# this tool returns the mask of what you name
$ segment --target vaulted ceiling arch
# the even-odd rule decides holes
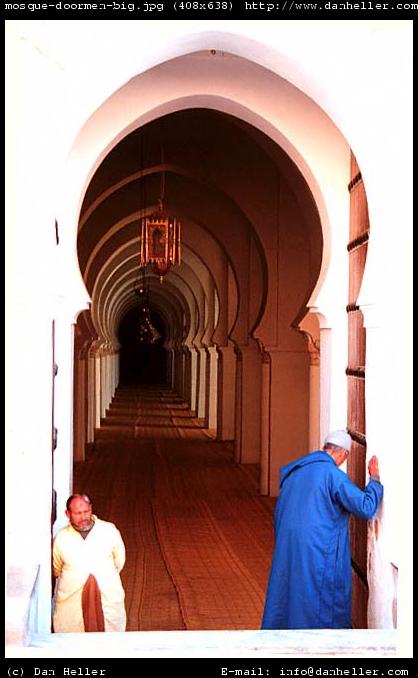
[[[318,275],[321,259],[321,240],[318,236],[319,222],[313,197],[301,175],[284,152],[265,136],[244,122],[223,113],[205,109],[180,110],[153,122],[121,139],[99,166],[86,193],[81,213],[78,243],[81,270],[89,291],[98,290],[97,282],[113,265],[121,273],[120,262],[132,246],[139,248],[139,221],[142,215],[152,212],[156,208],[163,178],[165,208],[181,219],[183,226],[182,236],[184,248],[196,253],[210,271],[216,294],[206,293],[211,307],[211,318],[217,316],[212,328],[199,335],[207,341],[213,339],[225,345],[230,338],[239,343],[246,343],[255,330],[261,337],[264,329],[271,335],[271,310],[278,307],[277,291],[267,283],[271,268],[274,275],[277,263],[271,254],[277,245],[278,216],[274,212],[275,191],[283,193],[282,184],[297,185],[299,208],[303,216],[305,237],[312,252],[304,297],[297,302],[293,314],[294,318],[307,302]],[[165,163],[160,162],[162,129],[164,136]],[[236,294],[227,295],[231,273]],[[147,142],[138,154],[139,142],[146,132]],[[200,330],[205,311],[200,309]],[[141,155],[144,166],[138,169],[138,161]],[[112,293],[117,294],[117,286],[113,284]],[[99,298],[95,291],[93,306]],[[282,174],[291,168],[287,176]]]
[[[121,251],[114,254],[113,258],[106,261],[98,276],[92,297],[92,314],[93,320],[100,331],[108,340],[116,341],[118,326],[121,320],[120,308],[126,311],[138,304],[138,300],[135,294],[135,288],[138,284],[139,267],[138,262],[137,243],[133,241],[125,244]],[[183,310],[187,319],[187,333],[191,342],[197,331],[193,328],[198,328],[204,317],[204,299],[208,291],[202,283],[212,277],[211,272],[196,255],[185,246],[183,256],[183,263],[165,277],[164,284],[160,285],[159,278],[154,274],[147,272],[146,281],[150,289],[150,301],[153,305],[156,297],[162,298],[167,297],[167,302],[170,306],[168,291],[178,290],[183,303]]]
[[[240,212],[239,208],[220,192],[206,194],[194,185],[167,179],[167,196],[166,206],[181,218],[188,225],[183,230],[183,239],[186,244],[191,240],[191,247],[198,253],[203,252],[207,256],[207,247],[203,248],[200,243],[206,240],[200,231],[195,233],[196,226],[207,231],[217,244],[217,255],[220,247],[225,253],[237,278],[240,276],[242,248],[242,237],[244,233],[247,240],[255,238],[248,220]],[[131,209],[138,203],[139,188],[131,183],[133,205],[127,202],[125,193],[120,197],[117,192],[112,192],[112,198],[119,211],[115,213],[106,201],[98,203],[97,211],[90,211],[90,215],[80,232],[79,247],[81,268],[88,289],[91,295],[95,279],[104,259],[111,258],[124,242],[139,237],[139,219],[142,214],[152,212],[156,207],[156,198],[158,191],[151,199],[152,205],[145,210],[132,213]],[[218,258],[212,257],[214,266]],[[171,198],[170,189],[173,194]]]

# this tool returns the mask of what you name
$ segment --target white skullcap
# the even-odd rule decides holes
[[[324,441],[324,445],[328,443],[343,448],[350,452],[352,441],[350,435],[344,430],[339,430],[328,433]]]

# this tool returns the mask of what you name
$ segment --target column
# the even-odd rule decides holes
[[[241,425],[242,419],[242,378],[243,364],[242,353],[238,346],[235,348],[236,358],[236,368],[235,391],[235,403],[234,426],[234,458],[236,462],[241,463],[242,437],[242,429]]]
[[[271,398],[270,384],[271,380],[271,364],[270,355],[266,352],[262,352],[261,377],[261,421],[260,450],[260,493],[263,495],[268,495],[270,486],[270,428]]]
[[[190,347],[191,376],[190,374],[191,384],[190,407],[192,414],[196,417],[197,409],[197,396],[198,374],[198,350],[194,347]]]
[[[309,358],[307,350],[282,350],[275,347],[265,347],[270,355],[271,364],[270,387],[270,463],[269,494],[277,497],[278,491],[279,469],[284,465],[307,453],[308,449],[309,433]]]
[[[74,461],[84,461],[85,457],[85,372],[85,362],[79,353],[76,358],[75,371],[75,381],[74,385],[75,389],[74,416]]]
[[[218,358],[218,377],[217,381],[218,385],[217,413],[217,439],[226,441],[235,439],[235,397],[236,365],[237,357],[235,352],[233,346],[217,346]]]
[[[345,428],[347,416],[347,382],[346,371],[348,356],[347,347],[348,343],[346,310],[342,309],[334,309],[328,313],[327,320],[321,321],[320,334],[321,358],[320,363],[320,438],[321,444],[329,429]]]
[[[197,398],[197,418],[205,419],[206,409],[206,351],[205,347],[198,348],[199,360],[198,370],[199,376]]]
[[[205,424],[207,428],[216,433],[217,423],[217,383],[218,367],[217,369],[218,356],[217,351],[215,346],[206,347],[207,356],[206,357],[206,403]]]
[[[183,396],[185,401],[188,405],[191,410],[191,390],[192,378],[191,359],[191,352],[188,347],[184,347],[184,394]]]
[[[89,351],[88,358],[88,425],[87,442],[90,443],[94,442],[95,414],[95,357]]]
[[[236,431],[237,435],[236,446],[236,460],[240,463],[260,463],[260,420],[261,358],[257,344],[239,346],[239,359],[237,363],[237,377],[236,384],[237,390],[236,413]]]
[[[94,425],[96,429],[100,429],[101,419],[101,410],[102,406],[101,397],[101,380],[102,376],[101,363],[101,359],[100,350],[97,350],[95,358],[95,420]]]
[[[309,370],[309,450],[312,451],[320,448],[322,444],[320,433],[320,352],[318,342],[308,341],[308,347],[310,363]]]

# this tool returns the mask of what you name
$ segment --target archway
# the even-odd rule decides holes
[[[23,313],[12,324],[17,333],[35,322],[40,331],[33,347],[39,346],[36,384],[27,383],[24,400],[31,415],[26,436],[16,424],[12,449],[22,450],[29,468],[44,479],[36,488],[36,498],[43,497],[41,512],[47,519],[39,520],[31,536],[31,553],[49,578],[49,535],[46,529],[49,513],[49,459],[36,455],[29,431],[37,430],[39,447],[47,450],[51,436],[48,412],[49,384],[44,375],[50,368],[50,316],[56,318],[55,355],[59,365],[54,423],[59,432],[57,440],[58,521],[63,514],[63,503],[71,485],[72,436],[68,402],[72,381],[70,325],[74,323],[79,309],[88,307],[89,299],[79,275],[73,236],[84,189],[97,154],[76,145],[69,159],[72,170],[63,177],[60,169],[71,143],[72,136],[109,95],[138,73],[191,49],[216,49],[252,58],[306,93],[347,133],[364,174],[374,228],[365,277],[358,303],[365,309],[371,346],[367,360],[372,366],[367,430],[374,449],[381,450],[390,471],[395,470],[390,452],[390,439],[401,435],[403,449],[408,436],[398,422],[409,418],[400,399],[394,412],[384,398],[386,379],[384,356],[389,355],[398,338],[386,314],[387,306],[406,308],[409,267],[404,265],[409,256],[408,219],[409,184],[404,174],[409,162],[408,35],[404,22],[386,22],[377,28],[372,22],[361,22],[356,56],[363,69],[353,69],[352,32],[341,23],[331,31],[318,21],[318,31],[309,25],[303,41],[295,27],[272,22],[264,40],[258,21],[245,37],[221,33],[199,34],[200,26],[192,29],[191,22],[174,30],[174,39],[153,42],[151,51],[138,55],[136,23],[130,22],[131,31],[116,33],[109,29],[109,41],[101,40],[100,69],[95,70],[94,62],[85,58],[91,41],[82,39],[76,56],[71,43],[70,52],[57,23],[53,44],[39,28],[40,22],[28,22],[9,32],[13,48],[19,56],[11,86],[11,106],[24,103],[31,115],[18,121],[12,114],[11,138],[28,140],[19,159],[11,163],[16,183],[27,186],[26,201],[14,200],[10,218],[25,247],[16,247],[16,257],[12,260],[22,282],[15,286],[18,303],[23,302]],[[329,422],[345,409],[337,394],[345,391],[340,379],[327,376],[341,373],[342,360],[334,358],[346,346],[340,334],[324,354],[329,374],[321,373],[321,408]],[[27,285],[27,272],[36,272],[33,250],[42,245],[56,273],[53,286],[47,271],[31,276],[32,286]],[[400,224],[400,260],[395,277],[381,275],[393,263],[392,242],[387,237],[394,222]],[[392,392],[403,393],[410,380],[406,352],[400,358],[400,369],[391,373]],[[237,106],[262,113],[257,92],[252,84],[247,88],[252,97],[237,97]],[[55,250],[46,224],[54,222],[55,211],[51,196],[56,196],[60,246]],[[201,95],[201,105],[208,105],[209,97],[222,97],[222,89],[205,84],[194,91]],[[327,295],[323,293],[316,298],[318,308],[325,313],[321,333],[331,332],[332,316],[326,317]],[[387,538],[396,535],[394,511],[387,512],[383,526]],[[345,249],[339,234],[339,220],[329,221],[337,252]],[[13,487],[19,478],[21,466],[18,455],[11,454]],[[109,46],[112,39],[119,41],[121,59],[112,61]],[[382,153],[382,137],[394,119],[399,121]],[[41,96],[33,97],[33,88],[25,86],[41,78],[45,86]],[[33,505],[34,488],[24,482],[26,506]],[[329,279],[340,288],[345,286],[334,264]],[[232,81],[223,53],[221,66],[225,69],[224,94]],[[382,577],[377,593],[381,601],[383,586],[391,591],[390,578]],[[51,126],[47,110],[56,109],[60,127]],[[156,105],[175,99],[179,93],[167,90]],[[389,51],[381,38],[390,35],[398,49]],[[16,413],[23,406],[21,393],[15,393]],[[366,119],[358,101],[365,101],[370,114]],[[19,563],[19,538],[11,543]],[[393,96],[387,101],[387,79],[391,82]],[[14,365],[19,363],[20,344],[16,344]],[[377,555],[387,557],[386,549],[377,544]],[[318,158],[325,136],[318,134]],[[278,91],[272,86],[265,89],[273,99]],[[40,299],[51,301],[43,310],[37,305]],[[391,541],[390,552],[397,563],[396,549]],[[284,54],[275,49],[279,35]],[[383,431],[379,425],[383,417],[389,426]],[[47,136],[52,141],[48,148],[43,142]],[[36,158],[36,177],[33,171],[32,159]],[[63,69],[59,74],[55,64],[62,63]],[[104,129],[97,127],[97,140]],[[303,158],[303,143],[297,148]],[[297,112],[289,105],[289,116]],[[41,596],[49,608],[48,596]],[[89,370],[94,358],[88,357]],[[51,289],[57,295],[50,299]],[[374,83],[371,96],[370,81]]]
[[[298,170],[279,146],[248,123],[212,109],[192,108],[169,114],[127,134],[106,156],[92,178],[82,207],[78,240],[80,267],[92,298],[91,316],[101,340],[115,353],[110,360],[119,360],[119,381],[157,381],[148,357],[135,343],[132,324],[135,320],[135,280],[138,275],[139,216],[155,209],[162,175],[168,208],[182,221],[183,263],[169,270],[161,285],[149,270],[146,279],[150,287],[150,298],[167,318],[164,345],[170,352],[170,383],[205,425],[221,439],[226,429],[232,431],[235,459],[242,464],[270,469],[271,478],[260,488],[263,494],[276,493],[275,466],[282,465],[296,444],[307,448],[309,421],[309,363],[306,343],[294,326],[306,312],[306,304],[317,281],[321,265],[322,239],[319,218],[312,196]],[[280,412],[276,423],[280,430],[265,426],[259,411],[260,401],[267,410]],[[261,459],[261,436],[275,451]],[[107,412],[116,383],[110,391],[106,390],[102,411]],[[160,159],[160,133],[164,129],[164,164]],[[264,390],[265,379],[273,383],[270,394]],[[265,370],[264,354],[269,356],[269,375]]]
[[[329,312],[327,296],[332,291],[321,288],[322,302],[318,296],[330,261],[329,228],[330,219],[340,225],[334,236],[333,267],[343,271],[342,250],[337,246],[343,239],[343,224],[347,222],[347,198],[345,192],[348,174],[346,161],[348,149],[347,144],[333,124],[312,101],[291,87],[289,83],[244,59],[235,59],[225,54],[222,62],[212,59],[209,54],[199,53],[185,56],[163,64],[133,79],[122,88],[98,111],[93,133],[92,118],[80,134],[74,147],[73,158],[77,157],[77,171],[79,175],[88,156],[92,161],[85,175],[85,181],[118,141],[147,120],[155,119],[172,110],[182,111],[191,106],[205,105],[207,109],[227,112],[265,132],[285,150],[283,157],[291,158],[299,168],[288,172],[287,177],[298,194],[300,185],[305,184],[306,205],[310,202],[305,218],[307,224],[320,224],[323,242],[316,253],[321,259],[321,270],[308,305],[320,304],[323,317],[327,318]],[[330,370],[328,366],[321,378],[325,400],[322,408],[321,433],[345,406],[345,384],[336,382],[332,398],[329,390]],[[272,308],[277,307],[278,298],[273,285],[268,288],[269,296],[263,320],[257,327],[256,337],[261,346],[270,346]],[[268,237],[269,227],[263,231],[259,230],[258,235],[269,266],[274,268],[277,263]],[[290,439],[282,441],[288,449],[307,445],[307,440]],[[321,149],[317,147],[312,136],[306,131],[314,127],[321,138]],[[176,95],[168,85],[176,74]],[[72,186],[75,177],[70,170],[67,185]],[[100,146],[96,133],[99,129],[104,133]],[[223,84],[228,82],[230,95],[226,98]],[[337,340],[344,342],[347,336],[343,329]],[[133,110],[144,112],[127,120]],[[273,464],[271,479],[275,474],[278,466]],[[256,228],[262,229],[264,225],[262,218]],[[272,479],[269,487],[272,492],[275,484]],[[248,99],[248,91],[252,91],[251,104]],[[158,87],[146,87],[151,81]],[[232,74],[233,90],[229,88]],[[204,74],[202,79],[202,64],[205,64]],[[279,103],[280,115],[275,105]],[[315,214],[311,220],[308,213]],[[314,237],[311,244],[316,247]],[[113,125],[117,118],[118,126]],[[255,430],[253,439],[258,436]]]
[[[185,265],[167,275],[167,286],[160,292],[162,307],[168,310],[164,289],[175,296],[179,293],[179,279],[189,288],[192,297],[187,301],[183,291],[177,303],[168,305],[176,317],[176,332],[169,338],[172,355],[172,382],[192,403],[194,390],[197,414],[209,424],[219,401],[223,406],[227,390],[224,348],[233,347],[235,354],[228,359],[234,366],[233,412],[234,416],[235,459],[241,463],[264,465],[264,494],[277,494],[276,480],[278,467],[289,461],[295,449],[307,449],[310,430],[310,368],[307,342],[295,329],[317,293],[325,272],[324,235],[327,231],[328,215],[323,197],[310,170],[287,141],[283,141],[282,132],[260,123],[260,118],[253,115],[259,126],[250,125],[248,111],[240,110],[241,116],[229,115],[227,101],[209,95],[206,107],[192,105],[197,101],[191,96],[176,100],[176,111],[161,117],[162,107],[153,111],[154,119],[136,129],[132,124],[117,134],[117,143],[107,153],[93,175],[82,206],[78,242],[81,269],[92,298],[92,314],[101,337],[117,351],[114,308],[120,317],[132,305],[128,295],[137,269],[134,255],[138,240],[138,218],[156,204],[161,174],[165,175],[167,203],[185,222],[185,249],[191,251]],[[327,196],[332,213],[342,215],[344,199],[339,205],[336,192]],[[330,126],[332,141],[339,140],[341,171],[345,168],[342,157],[346,144]],[[231,278],[236,283],[236,303],[229,307],[227,301]],[[202,249],[197,234],[199,230],[209,236],[209,250]],[[164,128],[164,164],[161,160],[158,134]],[[192,260],[195,254],[205,265],[198,276]],[[207,253],[213,251],[211,263],[219,259],[219,249],[224,263],[213,270]],[[195,346],[183,354],[187,333]],[[252,391],[260,394],[262,411],[258,412],[258,401],[249,395]],[[107,391],[103,408],[110,402],[111,392]],[[222,358],[220,373],[217,361],[221,352]],[[123,166],[123,174],[117,174],[116,167]],[[231,316],[233,306],[240,312]],[[135,95],[129,82],[129,95]],[[269,135],[260,130],[268,127]]]

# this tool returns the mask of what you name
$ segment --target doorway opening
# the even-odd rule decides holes
[[[164,385],[168,384],[168,360],[167,352],[164,346],[165,338],[165,327],[161,316],[154,308],[150,308],[150,320],[153,327],[157,331],[159,336],[152,343],[148,341],[141,341],[140,334],[140,324],[141,320],[137,309],[135,308],[127,312],[119,326],[118,338],[121,345],[119,357],[120,363],[120,385],[139,385],[143,384]]]

